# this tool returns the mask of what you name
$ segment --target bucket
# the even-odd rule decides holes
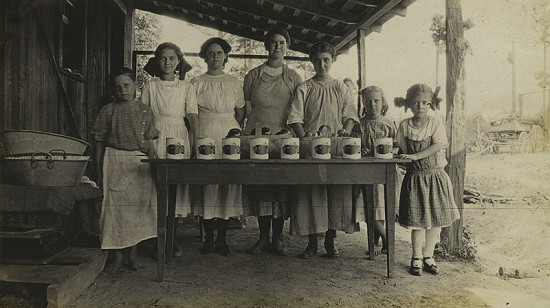
[[[380,138],[374,140],[374,154],[375,158],[390,159],[394,158],[393,157],[392,149],[393,147],[393,139],[391,138]]]
[[[292,138],[287,138],[281,139],[280,143],[281,147],[281,158],[284,159],[299,159],[300,157],[300,149],[299,144],[300,142],[299,138],[298,138],[290,137]]]
[[[348,159],[361,159],[361,139],[359,138],[344,138],[341,143],[342,150],[342,154],[343,158]]]
[[[256,138],[250,139],[250,158],[253,159],[257,159],[264,160],[269,159],[269,140],[268,138],[260,137],[261,138]]]
[[[212,138],[197,138],[196,140],[196,144],[197,154],[196,152],[197,159],[208,160],[210,160],[215,159],[215,150],[216,152],[215,145],[215,140]]]
[[[169,159],[185,159],[185,139],[181,138],[169,137],[170,138],[166,138],[166,158]]]
[[[222,158],[224,159],[235,160],[239,160],[240,158],[240,138],[236,137],[229,137],[231,138],[226,138],[222,139]]]
[[[313,159],[330,159],[331,157],[331,138],[329,137],[315,137],[317,138],[313,138],[311,142],[312,156]]]

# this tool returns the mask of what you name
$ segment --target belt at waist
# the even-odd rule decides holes
[[[443,171],[444,169],[445,168],[437,167],[436,168],[424,169],[407,169],[407,174],[415,175],[416,174],[429,174]]]
[[[234,113],[222,113],[204,112],[200,112],[199,115],[199,119],[203,119],[207,118],[210,119],[214,118],[219,119],[227,119],[234,118]]]
[[[183,116],[173,117],[169,117],[159,116],[154,119],[158,122],[184,122],[184,118]]]

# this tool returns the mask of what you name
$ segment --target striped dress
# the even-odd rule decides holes
[[[361,132],[362,156],[374,157],[374,140],[380,138],[391,138],[395,141],[397,128],[395,123],[391,120],[383,116],[375,117],[369,117],[367,116],[360,119],[359,127]],[[370,206],[374,202],[375,214],[375,220],[385,220],[385,196],[384,185],[380,184],[375,184],[371,185],[354,185],[353,189],[354,199],[353,199],[355,211],[355,221],[358,222],[366,221],[367,206],[364,201],[365,198]],[[397,170],[398,177],[396,183],[396,187],[399,187],[401,178],[399,170]],[[398,201],[399,194],[396,193]]]
[[[416,229],[433,228],[450,226],[455,220],[459,219],[460,215],[454,200],[452,185],[449,177],[444,170],[446,163],[444,150],[433,155],[408,164],[406,174],[401,189],[399,209],[399,224],[405,227]],[[445,128],[441,120],[433,116],[429,116],[427,123],[421,127],[414,127],[410,118],[401,122],[397,133],[397,141],[403,153],[412,154],[420,152],[434,144],[441,143],[444,148],[448,146]]]

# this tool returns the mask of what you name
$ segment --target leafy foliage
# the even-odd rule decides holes
[[[445,20],[444,16],[440,14],[436,14],[436,15],[432,17],[432,24],[430,27],[430,31],[432,31],[432,37],[434,44],[438,47],[446,47],[446,42],[447,36],[446,29]],[[463,21],[463,26],[464,30],[468,30],[474,27],[474,22],[470,19],[465,20],[467,21]],[[465,51],[472,54],[472,50],[470,45],[468,41],[464,39]],[[446,50],[442,48],[438,51],[443,52]]]
[[[155,50],[159,43],[158,40],[162,31],[159,16],[145,11],[135,10],[134,23],[135,37],[134,41],[135,45],[135,50],[142,51]],[[149,58],[144,56],[138,56],[136,66],[138,86],[140,90],[147,79],[148,80],[152,77],[146,72],[143,69]]]

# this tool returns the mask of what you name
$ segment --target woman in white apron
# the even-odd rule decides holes
[[[266,35],[264,45],[268,53],[268,58],[267,62],[249,71],[244,80],[244,94],[247,107],[247,119],[245,133],[249,134],[258,123],[261,127],[268,127],[274,133],[288,127],[286,123],[289,112],[289,108],[296,89],[302,80],[299,74],[284,64],[284,58],[287,48],[290,44],[290,36],[286,30],[276,27],[269,30]],[[245,190],[249,208],[247,212],[257,217],[260,231],[260,237],[249,253],[258,254],[271,246],[272,252],[279,255],[288,255],[282,239],[282,232],[285,220],[289,218],[290,212],[286,198],[286,191],[283,187],[245,186]],[[269,235],[272,224],[273,230],[271,245]]]
[[[190,159],[194,137],[197,133],[198,123],[198,109],[194,87],[186,80],[180,79],[190,67],[183,57],[183,53],[177,45],[169,42],[159,44],[155,52],[155,56],[144,68],[155,77],[144,85],[142,90],[141,101],[152,109],[155,116],[155,124],[160,134],[156,143],[156,147],[159,158],[166,158],[166,139],[175,137],[182,138],[186,141],[184,145],[184,154],[186,159]],[[170,190],[169,200],[176,200],[176,215],[186,217],[188,213],[192,212],[188,185],[178,185],[176,194]],[[173,255],[177,256],[182,253],[176,245]],[[190,124],[190,131],[185,124],[186,117]]]
[[[242,82],[233,76],[224,73],[224,69],[231,47],[226,41],[220,38],[212,38],[205,41],[202,45],[198,56],[203,58],[207,65],[207,72],[190,80],[196,90],[196,96],[198,101],[199,137],[213,138],[215,143],[215,154],[218,159],[222,157],[222,141],[231,129],[239,129],[244,118],[245,104],[242,88]],[[205,241],[201,250],[204,255],[213,252],[226,256],[231,253],[226,240],[229,218],[242,215],[242,206],[241,185],[203,185],[193,194],[193,214],[201,217],[202,222],[205,232]],[[217,230],[217,236],[214,240],[214,230]]]

